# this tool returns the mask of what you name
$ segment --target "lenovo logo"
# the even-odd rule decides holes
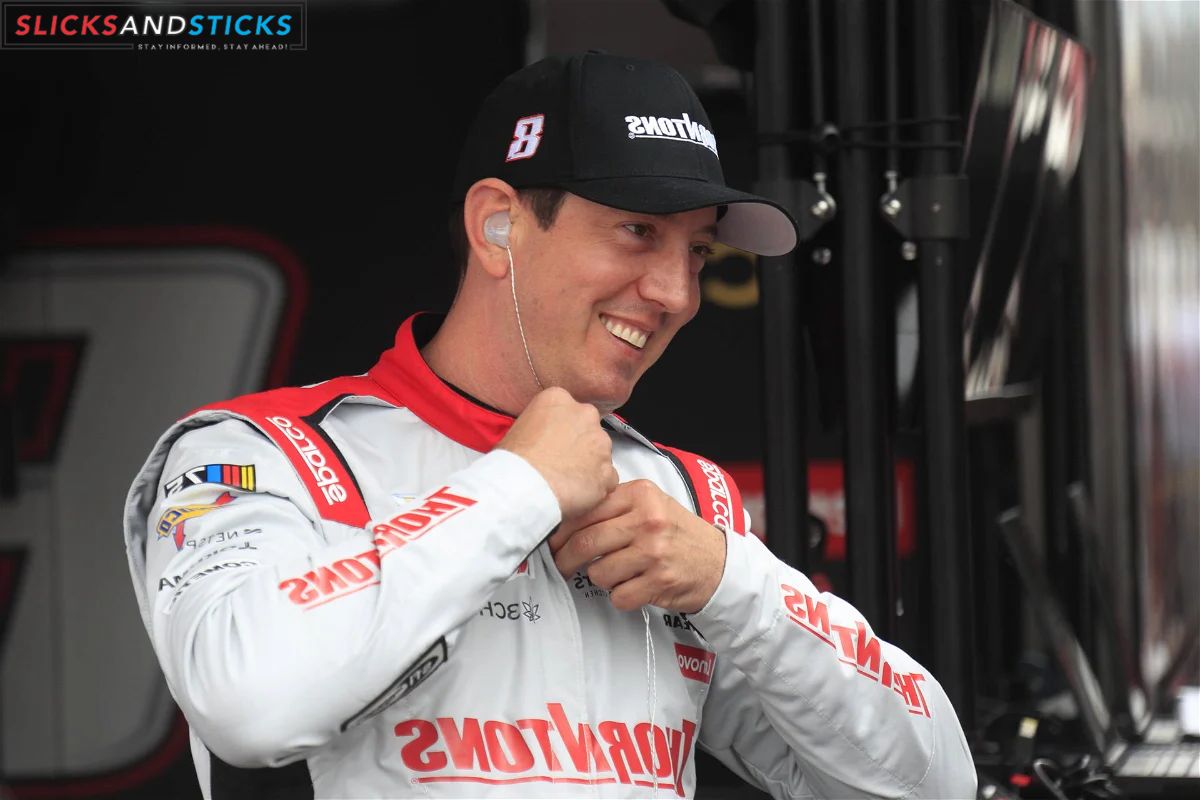
[[[707,650],[676,643],[675,648],[678,665],[682,675],[686,678],[707,684],[711,681],[715,660],[715,653]]]

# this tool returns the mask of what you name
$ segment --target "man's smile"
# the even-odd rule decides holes
[[[601,313],[600,319],[605,328],[614,336],[639,350],[643,349],[652,332],[643,330],[627,322],[619,321]]]

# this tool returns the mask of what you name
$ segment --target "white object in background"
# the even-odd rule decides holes
[[[1178,696],[1178,719],[1183,734],[1193,736],[1200,736],[1200,686],[1185,686],[1180,689]]]

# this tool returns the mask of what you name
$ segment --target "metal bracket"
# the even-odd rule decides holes
[[[800,241],[809,241],[827,223],[837,215],[837,203],[826,189],[826,176],[822,173],[816,173],[813,177],[815,182],[801,179],[796,182],[796,201],[793,206],[796,210]]]
[[[900,183],[897,188],[880,197],[880,213],[905,240],[936,240],[965,239],[969,237],[969,186],[967,177],[959,175],[934,175],[910,178]]]

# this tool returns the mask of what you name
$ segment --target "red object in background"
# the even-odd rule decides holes
[[[47,463],[53,460],[74,383],[77,376],[85,341],[81,336],[47,338],[0,338],[0,396],[12,402],[17,410],[20,425],[17,456],[23,462]]]
[[[842,461],[837,459],[814,459],[809,462],[809,511],[825,523],[827,531],[823,556],[827,561],[844,561],[846,552],[844,469]],[[916,544],[916,500],[915,465],[911,459],[897,459],[895,465],[896,534],[897,552],[900,556],[911,556]],[[751,511],[753,530],[761,539],[769,522],[765,520],[762,464],[754,462],[739,462],[724,465],[737,483],[742,493],[744,503]]]
[[[1028,775],[1019,773],[1015,773],[1011,775],[1009,780],[1011,785],[1018,788],[1024,788],[1030,786],[1032,783],[1032,778]]]

